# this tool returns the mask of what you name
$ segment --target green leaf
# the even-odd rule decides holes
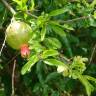
[[[26,11],[27,9],[27,8],[26,4],[28,0],[13,0],[16,4],[17,2],[17,9],[19,10]]]
[[[0,63],[0,69],[3,69],[3,67]]]
[[[91,16],[89,19],[90,23],[90,25],[96,27],[96,25],[94,20]]]
[[[66,66],[64,63],[58,60],[54,59],[45,59],[44,62],[45,63],[52,66],[57,66],[61,65]]]
[[[60,96],[60,93],[57,91],[52,91],[52,95],[50,96]]]
[[[88,59],[81,56],[75,56],[73,60],[73,63],[71,64],[73,68],[73,71],[75,69],[81,72],[80,74],[82,74],[86,69],[85,62],[89,61],[88,60]]]
[[[29,9],[32,10],[33,10],[35,5],[34,0],[31,0],[31,5]]]
[[[50,20],[49,23],[53,25],[56,25],[60,27],[64,27],[58,23],[60,22]]]
[[[82,75],[78,75],[78,78],[83,85],[84,85],[88,96],[91,96],[91,92],[95,91],[94,90],[94,88],[93,85],[86,79],[88,78],[86,78]]]
[[[44,25],[41,31],[41,41],[43,41],[45,37],[46,31],[46,27]]]
[[[33,88],[33,91],[34,93],[40,91],[41,85],[39,82],[35,84]]]
[[[66,36],[66,34],[62,28],[58,26],[51,24],[51,27],[55,33],[62,37],[64,43],[67,49],[70,56],[71,58],[73,56],[71,48],[68,40]]]
[[[51,24],[51,27],[55,33],[62,37],[66,37],[66,34],[62,28],[58,26]]]
[[[96,11],[94,11],[94,15],[93,16],[95,20],[96,18]]]
[[[43,78],[44,73],[43,69],[44,65],[41,60],[36,64],[36,71],[37,77],[39,81],[43,86],[44,83],[44,76]]]
[[[56,72],[51,72],[53,73],[48,73],[50,74],[46,77],[45,82],[45,83],[50,82],[50,81],[55,79],[59,77],[57,76],[59,76],[61,75]]]
[[[63,27],[68,30],[74,30],[74,28],[73,27],[68,25],[69,24],[64,24],[64,26]]]
[[[49,15],[50,16],[54,16],[62,14],[68,11],[68,9],[62,8],[61,9],[57,9],[50,12]]]
[[[4,6],[0,1],[0,12],[3,12],[4,10]],[[0,13],[0,15],[1,15],[1,14]]]
[[[67,37],[63,37],[65,38],[61,38],[63,39],[63,43],[64,43],[70,57],[74,56],[73,55],[72,50],[71,48],[68,40]]]
[[[85,77],[89,80],[94,82],[95,84],[96,82],[96,78],[92,77],[88,75],[84,75],[84,77]]]
[[[0,96],[5,96],[5,92],[3,88],[1,89],[0,90]]]
[[[71,34],[68,34],[68,38],[72,44],[73,43],[79,44],[80,42],[78,37]]]
[[[12,0],[19,5],[21,5],[21,1],[17,0]]]
[[[41,51],[45,50],[44,46],[43,46],[38,42],[40,41],[34,41],[31,43],[30,41],[30,46],[28,47],[32,50],[36,51],[38,53],[43,52]]]
[[[31,70],[31,68],[39,59],[37,55],[32,55],[34,56],[30,57],[29,61],[22,67],[21,74],[23,75],[27,72]]]
[[[51,49],[47,50],[46,50],[42,53],[42,57],[43,59],[49,57],[50,56],[54,56],[59,55],[58,51]]]
[[[61,43],[57,38],[49,37],[47,38],[45,38],[44,43],[44,45],[50,49],[60,49],[62,47]]]
[[[7,12],[3,5],[3,4],[0,3],[0,28],[4,27],[2,26],[5,21],[7,16]]]

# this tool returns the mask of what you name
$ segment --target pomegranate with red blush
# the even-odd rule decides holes
[[[6,30],[6,36],[7,34],[6,40],[7,44],[12,48],[17,50],[21,50],[21,56],[24,57],[28,56],[28,55],[30,52],[28,45],[28,42],[31,37],[32,30],[30,26],[24,22],[20,21],[17,21],[15,20],[11,22],[11,25],[10,23]]]

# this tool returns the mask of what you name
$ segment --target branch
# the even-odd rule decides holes
[[[32,14],[28,11],[26,11],[26,14],[31,16],[37,19],[39,17],[37,16]]]
[[[12,92],[11,96],[15,96],[15,91],[14,84],[14,80],[15,70],[16,64],[16,60],[14,60],[14,62],[12,74]]]
[[[96,44],[95,44],[92,51],[91,56],[89,61],[89,65],[91,63],[94,56],[94,55],[96,48]]]
[[[14,16],[16,13],[16,12],[5,0],[1,0],[8,10],[10,10],[10,11]]]
[[[1,48],[0,51],[0,56],[1,56],[3,49],[5,45],[7,35],[6,34],[5,32],[5,37]]]
[[[8,61],[7,65],[13,61],[20,53],[19,52],[13,57],[12,58],[10,61]]]
[[[63,21],[64,20],[59,20],[59,23],[69,23],[74,22],[79,20],[88,19],[92,16],[82,16],[84,17],[79,17],[74,19]]]

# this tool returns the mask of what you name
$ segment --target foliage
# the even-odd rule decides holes
[[[0,18],[2,18],[0,24],[0,38],[4,39],[4,35],[2,31],[6,29],[5,26],[7,27],[13,17],[15,20],[19,20],[29,24],[30,25],[32,30],[31,35],[32,35],[28,43],[31,52],[29,57],[25,59],[22,59],[19,54],[18,56],[18,51],[14,50],[7,45],[4,48],[2,54],[0,58],[0,75],[1,73],[0,79],[1,77],[0,83],[0,94],[6,94],[6,96],[10,96],[11,94],[11,78],[14,60],[15,59],[17,60],[16,65],[14,81],[15,83],[14,88],[15,86],[15,94],[18,96],[73,96],[95,96],[96,92],[96,74],[95,76],[96,70],[96,59],[95,61],[96,56],[95,47],[94,48],[96,41],[96,13],[95,9],[96,5],[96,0],[93,0],[93,2],[90,2],[86,0],[14,0],[8,1],[8,5],[9,4],[15,9],[16,13],[17,14],[13,14],[3,5],[2,0],[0,2]],[[3,41],[1,39],[1,45]],[[4,89],[3,92],[1,89]]]

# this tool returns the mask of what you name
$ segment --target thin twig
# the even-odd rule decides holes
[[[15,59],[20,53],[19,51],[10,61],[8,61],[7,65]]]
[[[10,10],[13,15],[17,14],[16,13],[16,11],[8,4],[6,0],[1,0],[8,10]]]
[[[59,20],[60,23],[69,23],[74,22],[80,20],[87,19],[91,17],[92,16],[82,16],[84,17],[79,17],[74,19],[63,21],[64,20]]]
[[[16,65],[16,60],[14,60],[13,68],[12,73],[12,92],[11,96],[15,96],[15,93],[14,82],[15,71]]]
[[[91,56],[89,61],[89,65],[91,63],[94,56],[94,55],[96,48],[96,43],[93,48]]]
[[[58,55],[60,56],[60,58],[68,64],[72,63],[71,62],[71,59],[69,59],[62,54]]]
[[[6,38],[7,36],[5,31],[5,36],[2,46],[0,50],[0,56],[1,56],[3,49],[5,45]]]
[[[37,16],[32,14],[28,11],[26,11],[26,15],[27,14],[37,19],[39,17]]]

